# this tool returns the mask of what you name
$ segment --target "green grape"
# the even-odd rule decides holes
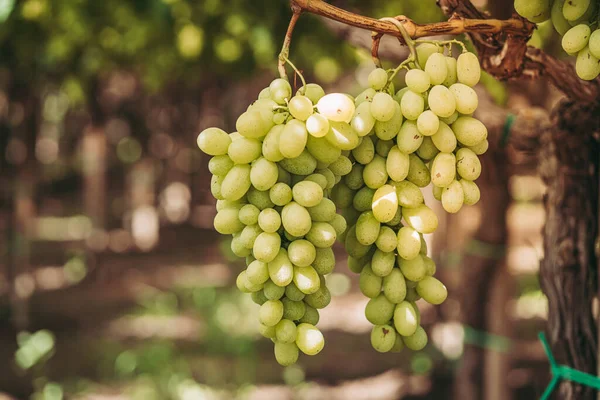
[[[262,153],[265,158],[270,161],[275,162],[281,161],[285,157],[281,153],[279,149],[279,142],[280,136],[284,129],[284,126],[280,125],[277,125],[269,130],[262,143]]]
[[[327,179],[324,175],[317,173],[308,176],[304,178],[304,180],[309,181],[311,181],[317,183],[324,191],[327,187],[328,183]]]
[[[304,150],[307,143],[308,135],[305,124],[297,119],[293,119],[286,124],[279,138],[279,149],[282,155],[287,158],[297,158]]]
[[[393,146],[389,153],[386,160],[386,171],[390,178],[394,181],[399,182],[404,180],[408,174],[409,170],[409,156],[401,151],[397,146]]]
[[[592,56],[596,57],[596,58],[600,59],[600,29],[598,28],[591,34],[589,42],[589,50]]]
[[[446,78],[443,82],[442,84],[447,87],[449,87],[457,82],[457,60],[450,56],[445,57],[445,58],[447,70],[447,74]]]
[[[418,62],[421,67],[425,67],[428,60],[431,55],[439,52],[439,48],[436,44],[430,43],[423,43],[416,46],[417,58]]]
[[[251,204],[245,204],[239,211],[239,219],[243,224],[248,225],[254,225],[258,223],[258,217],[261,211],[257,207]]]
[[[375,149],[376,153],[382,157],[388,157],[388,155],[391,149],[396,146],[395,141],[393,140],[377,140],[377,142],[375,145]]]
[[[407,280],[415,282],[419,281],[425,277],[427,272],[426,266],[421,255],[419,253],[417,256],[409,260],[404,259],[399,256],[397,258],[397,262],[400,269],[403,275]]]
[[[382,278],[374,274],[370,264],[366,264],[363,268],[361,272],[360,271],[359,286],[361,291],[366,297],[373,298],[377,297],[381,292],[383,282]]]
[[[455,97],[456,103],[456,111],[462,114],[471,114],[475,111],[478,106],[478,97],[475,91],[470,87],[461,83],[454,83],[449,89]]]
[[[573,26],[577,25],[581,23],[589,23],[593,21],[597,14],[596,13],[598,4],[596,2],[590,1],[589,5],[586,9],[582,16],[574,20],[570,20],[568,21],[571,26]]]
[[[360,163],[355,163],[352,168],[350,173],[344,177],[344,182],[349,188],[353,190],[357,190],[364,186],[363,173],[364,168]]]
[[[222,200],[224,200],[224,197],[222,195],[222,184],[225,178],[226,177],[212,176],[211,179],[211,193],[215,199]]]
[[[305,312],[305,303],[302,301],[293,301],[283,296],[282,301],[284,308],[283,314],[283,318],[288,319],[295,321],[301,319]]]
[[[308,97],[300,95],[296,95],[290,99],[288,105],[289,111],[294,118],[301,121],[306,121],[313,113],[313,103]]]
[[[480,197],[480,191],[477,185],[473,182],[465,179],[462,179],[459,181],[462,187],[464,195],[464,205],[474,205],[479,201]]]
[[[253,186],[257,189],[261,191],[268,190],[277,182],[279,170],[276,164],[264,158],[260,158],[254,162],[251,167],[250,179]]]
[[[402,125],[403,121],[403,113],[401,107],[398,103],[394,102],[394,108],[395,110],[392,118],[387,121],[376,121],[374,127],[375,133],[377,137],[383,141],[391,140],[396,136]],[[419,97],[421,95],[416,95]]]
[[[397,238],[396,234],[392,228],[385,226],[381,226],[379,235],[375,243],[378,249],[384,252],[391,252],[395,250],[397,246]]]
[[[285,286],[280,286],[271,280],[265,282],[263,290],[265,297],[269,300],[278,300],[284,295],[286,288]],[[271,268],[269,265],[269,274],[271,277]]]
[[[402,219],[402,212],[401,207],[399,207],[397,212],[393,219],[385,224],[388,226],[393,227],[399,227]]]
[[[278,231],[281,225],[281,219],[280,215],[277,211],[272,208],[266,208],[260,212],[258,220],[258,224],[264,232],[273,233]]]
[[[323,190],[320,185],[314,182],[310,181],[302,181],[293,186],[292,190],[293,196],[294,201],[300,205],[304,207],[313,207],[319,204],[323,198]]]
[[[244,246],[244,243],[241,242],[239,235],[237,235],[233,237],[231,241],[230,248],[233,254],[238,257],[243,258],[248,256],[252,254],[252,251]],[[259,286],[254,289],[250,290],[252,291],[256,291],[262,289],[262,286]]]
[[[586,24],[580,24],[573,27],[566,32],[563,37],[561,43],[562,47],[567,53],[571,54],[575,54],[586,47],[590,38],[591,32],[590,27]]]
[[[424,265],[425,265],[426,273],[427,276],[431,276],[435,274],[436,270],[436,265],[434,261],[429,257],[427,255],[422,253],[422,257]]]
[[[298,346],[294,343],[285,343],[276,341],[274,345],[274,352],[276,360],[281,366],[289,366],[294,364],[297,362],[299,355],[299,351]]]
[[[358,219],[356,226],[356,237],[360,244],[366,245],[374,244],[379,234],[380,226],[380,222],[374,217],[373,212],[369,211],[364,211]]]
[[[239,236],[239,240],[243,246],[247,249],[252,249],[254,242],[260,233],[262,233],[262,229],[257,225],[245,226]]]
[[[406,347],[414,351],[418,351],[423,349],[427,345],[428,339],[427,335],[424,329],[420,325],[413,334],[409,336],[403,337],[403,341]]]
[[[456,167],[457,171],[462,178],[472,181],[476,180],[480,176],[481,172],[481,163],[477,155],[471,150],[467,148],[462,148],[457,151],[456,156]]]
[[[431,181],[435,186],[442,187],[448,186],[455,179],[457,167],[457,157],[452,153],[439,153],[432,162],[431,167]]]
[[[409,90],[411,90],[407,87],[405,87],[397,91],[394,97],[395,101],[399,104],[400,104],[403,97],[405,93]]]
[[[440,123],[439,118],[434,112],[430,110],[426,110],[419,115],[417,119],[417,127],[420,134],[426,136],[432,136],[438,131]]]
[[[290,283],[294,277],[294,267],[288,257],[287,252],[283,249],[279,249],[276,256],[272,261],[267,264],[269,271],[269,276],[274,283],[278,286],[284,287]]]
[[[325,95],[323,88],[319,85],[314,83],[310,83],[306,85],[306,87],[302,86],[297,93],[302,93],[311,100],[312,103],[315,104]]]
[[[375,147],[371,138],[369,137],[365,137],[360,144],[356,148],[352,150],[352,154],[357,162],[361,164],[365,165],[372,161],[374,157],[375,153]]]
[[[337,160],[330,164],[328,168],[332,171],[333,174],[340,177],[346,175],[350,173],[352,169],[352,163],[348,157],[341,155]]]
[[[413,335],[416,331],[419,325],[418,320],[419,319],[418,312],[411,302],[404,301],[396,305],[394,313],[394,325],[398,333],[404,337]]]
[[[398,353],[402,351],[404,347],[404,343],[403,342],[402,337],[399,333],[395,332],[396,336],[394,345],[390,351],[390,352],[394,353]]]
[[[250,203],[254,205],[260,210],[267,208],[273,208],[274,204],[270,201],[269,191],[259,191],[254,188],[250,188],[247,194],[247,198]]]
[[[304,299],[305,295],[293,282],[291,283],[285,287],[285,294],[287,298],[293,301],[300,301]]]
[[[325,169],[320,169],[316,172],[326,177],[328,183],[326,189],[330,189],[334,188],[335,182],[335,177],[333,173],[327,168],[323,168]]]
[[[373,198],[376,190],[368,187],[363,187],[355,194],[352,203],[353,207],[359,212],[371,210]]]
[[[455,111],[450,117],[440,118],[440,121],[448,125],[450,125],[455,122],[458,117],[459,117],[459,113]]]
[[[430,136],[425,136],[421,145],[417,151],[417,155],[423,160],[427,162],[433,159],[440,151],[435,145],[432,140]]]
[[[367,187],[372,189],[376,189],[382,186],[387,182],[388,178],[387,170],[386,165],[386,160],[382,157],[376,154],[373,159],[370,163],[366,165],[363,171],[363,179]]]
[[[258,260],[255,260],[247,266],[246,275],[247,280],[256,285],[263,284],[269,279],[269,273],[268,269],[267,264]]]
[[[368,253],[371,248],[371,245],[364,245],[359,242],[356,235],[356,226],[351,226],[346,234],[345,247],[347,251],[349,256],[356,258],[360,258],[364,256]]]
[[[382,92],[377,92],[373,98],[370,108],[371,113],[375,120],[384,122],[390,120],[394,115],[396,109],[394,100],[389,94]]]
[[[253,103],[248,107],[247,111],[259,111],[263,120],[268,126],[267,131],[272,125],[274,115],[274,111],[277,106],[277,103],[271,99],[259,99]]]
[[[399,229],[397,236],[397,249],[398,255],[402,258],[406,260],[411,260],[415,258],[419,255],[421,247],[421,240],[419,235],[417,231],[410,227],[405,226]]]
[[[318,274],[315,269],[311,266],[301,267],[296,266],[294,269],[294,274],[293,281],[297,288],[302,292],[306,294],[310,294],[316,292],[320,286],[320,282]]]
[[[406,295],[406,283],[403,273],[397,268],[393,268],[390,274],[383,278],[383,292],[386,298],[392,303],[397,304],[401,303],[405,299]]]
[[[460,55],[457,60],[457,77],[459,82],[472,87],[476,85],[480,81],[481,72],[480,65],[476,55],[474,53],[466,52]]]
[[[440,281],[433,277],[428,276],[419,281],[416,287],[417,292],[423,299],[429,303],[434,305],[438,305],[444,302],[447,297],[447,290],[445,286]]]
[[[417,156],[413,154],[409,154],[409,171],[406,179],[411,182],[420,187],[426,187],[431,181],[430,171],[421,159]]]
[[[589,47],[586,47],[578,53],[576,61],[576,72],[579,77],[584,80],[592,80],[596,78],[600,73],[600,60],[592,55],[590,52]]]
[[[215,156],[211,158],[208,164],[209,171],[214,175],[221,176],[225,176],[229,170],[233,167],[234,163],[226,154],[222,155]]]
[[[418,207],[423,204],[424,198],[422,193],[418,186],[411,182],[407,181],[402,181],[395,184],[399,205],[406,208],[414,208]]]
[[[351,120],[355,112],[355,108],[354,101],[347,95],[339,93],[332,93],[324,96],[318,101],[316,105],[319,113],[331,121],[349,123]]]
[[[373,215],[379,222],[383,223],[391,221],[395,215],[398,209],[398,199],[395,186],[390,185],[385,185],[377,189],[373,197],[372,204]]]
[[[357,134],[348,123],[344,122],[336,122],[332,121],[330,124],[330,129],[325,137],[331,144],[342,150],[351,150],[358,146],[359,142],[359,138]]]
[[[377,351],[383,353],[391,351],[394,346],[396,339],[396,333],[394,328],[389,325],[377,325],[372,328],[370,338],[372,347]]]
[[[316,138],[309,135],[307,142],[307,149],[318,161],[330,164],[339,158],[341,154],[341,150],[332,143],[324,138]]]
[[[260,307],[259,312],[259,320],[263,325],[271,327],[276,325],[282,319],[283,313],[283,305],[281,301],[277,300],[269,300]]]
[[[278,168],[279,172],[278,177],[278,183],[283,183],[287,185],[291,185],[291,174],[280,165],[278,163]]]
[[[365,315],[368,321],[375,325],[383,325],[389,322],[393,317],[395,308],[395,304],[391,302],[387,299],[383,293],[379,293],[376,297],[370,299],[365,308]]]
[[[238,217],[238,210],[234,209],[225,209],[218,212],[214,219],[214,226],[217,231],[222,234],[231,234],[242,231],[243,228],[244,230],[244,226],[241,222]]]
[[[325,284],[321,284],[319,290],[316,292],[306,296],[304,300],[307,306],[312,307],[316,309],[321,309],[326,307],[330,303],[331,299],[331,295],[328,289]]]
[[[352,204],[354,196],[354,191],[347,187],[344,183],[340,183],[333,188],[331,192],[331,198],[334,202],[339,208],[343,208],[347,207]]]
[[[455,180],[451,184],[444,188],[443,192],[441,197],[442,205],[445,211],[449,213],[457,213],[461,209],[464,202],[464,192],[462,186],[459,182]]]
[[[290,116],[289,112],[281,111],[276,113],[273,116],[273,123],[276,125],[284,125]]]
[[[287,319],[283,319],[279,321],[275,327],[275,332],[276,338],[278,343],[294,343],[295,341],[297,332],[296,325],[293,321]]]
[[[227,154],[228,148],[232,142],[232,140],[226,132],[218,128],[207,128],[201,132],[197,138],[197,144],[201,151],[209,155],[214,156],[224,155]]]
[[[298,157],[291,159],[284,159],[278,164],[287,171],[293,174],[298,175],[308,175],[312,174],[315,170],[317,165],[317,161],[306,149]]]
[[[327,198],[323,198],[319,204],[313,207],[308,208],[308,211],[311,217],[312,221],[319,222],[328,222],[332,220],[336,215],[336,205],[331,200]]]
[[[436,85],[431,88],[428,95],[428,100],[429,108],[439,117],[449,117],[455,112],[456,108],[456,101],[453,94],[451,93],[449,89],[444,86],[440,85]]]
[[[415,152],[423,142],[423,137],[419,131],[416,122],[408,120],[403,123],[401,128],[398,134],[396,139],[398,148],[402,153],[406,154],[410,154]]]
[[[375,89],[371,88],[367,88],[356,97],[355,102],[356,107],[365,102],[370,103],[373,99],[376,93]]]
[[[273,185],[269,191],[269,198],[275,205],[279,206],[283,206],[289,203],[292,199],[292,189],[286,183],[279,182]]]
[[[375,90],[381,90],[387,84],[388,78],[388,74],[384,69],[380,68],[376,68],[376,69],[372,71],[368,76],[368,82],[369,86]]]
[[[300,323],[307,323],[313,325],[317,325],[319,321],[320,318],[318,310],[310,306],[306,305],[305,309],[306,307],[305,313],[302,318],[298,319]]]
[[[367,135],[372,131],[374,126],[376,122],[371,113],[370,109],[371,103],[367,101],[361,103],[357,106],[356,111],[352,119],[350,124],[359,137],[363,137]]]
[[[439,128],[435,134],[431,137],[434,144],[440,151],[446,153],[450,153],[454,151],[457,145],[457,140],[455,135],[452,129],[445,122],[439,121]]]
[[[520,15],[526,18],[532,22],[539,23],[544,21],[548,19],[550,15],[550,0],[515,0],[514,5],[516,11]]]
[[[291,202],[283,208],[281,213],[283,226],[287,232],[296,237],[302,237],[308,233],[312,225],[310,215],[306,208],[295,202]]]
[[[553,25],[556,30],[560,35],[564,35],[571,27],[568,20],[564,17],[563,12],[564,0],[554,0],[551,10],[551,20]]]
[[[437,52],[430,55],[426,63],[424,70],[428,75],[430,79],[431,85],[440,85],[446,80],[447,76],[447,68],[446,57],[442,54]]]
[[[320,114],[315,113],[315,114],[310,115],[306,121],[306,128],[309,134],[314,137],[319,138],[324,137],[328,132],[330,128],[329,121],[325,117]]]
[[[383,252],[378,249],[373,253],[371,264],[371,268],[374,274],[383,278],[384,277],[390,274],[395,265],[395,256],[393,252]]]
[[[565,18],[569,21],[573,21],[578,19],[583,16],[590,6],[591,0],[569,0],[564,3],[563,8],[563,14]]]
[[[250,293],[250,292],[246,287],[247,278],[246,276],[246,272],[245,270],[238,274],[238,275],[236,279],[236,285],[238,289],[239,290],[244,293]]]
[[[332,272],[335,267],[335,256],[332,249],[329,247],[325,248],[316,248],[316,254],[315,259],[312,264],[313,268],[321,275],[326,275]]]
[[[270,99],[271,93],[270,95],[270,90],[268,87],[263,89],[259,92],[258,99]]]
[[[234,201],[243,197],[250,188],[251,184],[250,176],[251,168],[249,165],[235,165],[226,175],[222,182],[220,192],[224,199]]]
[[[402,214],[405,221],[412,227],[420,233],[433,233],[437,229],[438,223],[438,219],[435,213],[430,208],[423,204],[413,208],[403,207]]]
[[[335,229],[327,222],[313,222],[310,230],[306,235],[306,239],[310,241],[315,247],[320,248],[325,248],[333,246],[337,237]]]
[[[239,134],[247,138],[260,138],[266,135],[273,125],[272,121],[266,121],[260,111],[255,109],[242,113],[238,118],[236,122],[236,129]]]
[[[288,81],[281,78],[279,78],[272,81],[269,86],[270,93],[271,97],[276,103],[281,104],[285,104],[285,100],[291,98],[292,94],[292,89]]]
[[[256,259],[264,262],[268,263],[274,260],[278,254],[281,244],[281,240],[280,236],[276,233],[270,233],[264,232],[259,234],[255,241],[253,248],[253,254]]]
[[[241,200],[236,201],[218,200],[216,202],[216,210],[217,212],[227,208],[232,208],[240,210],[245,204],[240,202]]]
[[[487,138],[487,129],[483,123],[472,117],[463,116],[458,118],[452,125],[452,129],[458,141],[466,146],[475,146]]]
[[[329,222],[332,227],[333,227],[337,237],[339,238],[346,230],[347,228],[347,224],[346,220],[342,215],[336,214],[333,219]]]
[[[408,89],[414,92],[418,93],[422,93],[426,92],[429,88],[431,84],[430,77],[426,72],[419,69],[411,69],[406,73],[405,78],[405,82]]]
[[[401,100],[400,106],[402,115],[408,120],[416,120],[420,114],[424,111],[425,103],[422,95],[413,91],[409,90],[403,96]]]
[[[371,258],[369,256],[365,256],[364,258],[358,259],[352,257],[348,257],[347,259],[347,263],[348,267],[351,271],[355,273],[360,274],[364,267],[367,263],[367,257]]]
[[[305,354],[310,355],[316,355],[323,349],[324,345],[324,338],[321,332],[313,325],[306,323],[301,323],[297,328],[297,333],[296,344],[301,351]]]
[[[232,161],[236,164],[247,164],[259,158],[261,154],[262,144],[259,140],[255,139],[247,138],[243,137],[233,141],[229,147],[228,151],[228,155]]]

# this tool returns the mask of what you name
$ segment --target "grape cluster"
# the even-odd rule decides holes
[[[570,55],[576,56],[576,73],[582,80],[593,80],[600,74],[600,27],[598,27],[598,13],[600,6],[600,1],[596,0],[515,0],[515,10],[523,17],[534,23],[540,23],[550,19],[555,29],[562,37],[562,48]]]
[[[235,255],[246,258],[247,268],[238,275],[236,284],[242,292],[251,293],[252,298],[259,306],[260,332],[273,340],[276,360],[283,365],[292,365],[298,358],[299,350],[308,355],[318,354],[324,346],[323,336],[316,326],[319,320],[319,309],[324,308],[332,299],[323,277],[332,272],[336,264],[332,246],[338,237],[346,230],[346,220],[337,212],[335,203],[329,198],[331,188],[351,171],[352,163],[346,155],[358,145],[359,137],[348,124],[354,114],[354,100],[342,93],[325,94],[320,85],[308,84],[293,97],[291,85],[285,79],[277,79],[259,93],[259,97],[236,121],[237,132],[229,134],[218,128],[208,128],[198,135],[198,144],[201,150],[212,157],[208,167],[212,174],[211,191],[217,201],[217,213],[213,223],[218,233],[234,235],[230,246]]]
[[[349,227],[344,237],[349,269],[360,274],[360,291],[370,299],[365,310],[366,318],[374,325],[371,335],[372,346],[379,352],[400,351],[404,345],[413,350],[421,350],[427,344],[427,334],[420,325],[420,316],[416,301],[421,298],[432,304],[441,304],[447,296],[447,290],[441,282],[432,276],[436,270],[435,262],[429,257],[423,235],[433,233],[438,225],[438,216],[425,204],[422,189],[433,183],[434,194],[447,212],[457,213],[464,204],[473,205],[479,200],[479,189],[473,181],[482,173],[478,156],[487,150],[487,130],[481,122],[471,116],[479,102],[473,87],[481,79],[479,62],[473,53],[464,52],[456,59],[439,52],[437,45],[426,43],[417,47],[418,61],[425,68],[410,68],[405,77],[406,86],[392,96],[388,73],[379,67],[368,76],[369,87],[356,97],[356,113],[350,125],[363,139],[351,153],[354,164],[351,171],[333,191],[332,198],[344,211]]]

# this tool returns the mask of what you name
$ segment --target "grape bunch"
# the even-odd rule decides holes
[[[540,23],[550,19],[555,29],[562,37],[562,46],[565,52],[576,57],[576,73],[582,80],[594,80],[600,73],[600,28],[598,24],[600,1],[596,0],[515,0],[515,10],[523,17],[534,23]]]
[[[217,212],[213,225],[219,233],[233,236],[231,246],[233,253],[246,259],[247,268],[238,275],[236,283],[239,290],[251,294],[253,301],[260,305],[259,315],[261,335],[273,340],[276,360],[284,366],[296,363],[300,351],[308,355],[318,354],[324,346],[324,337],[316,326],[319,320],[319,311],[332,300],[324,276],[332,272],[336,264],[332,246],[338,237],[346,230],[346,221],[337,211],[336,206],[330,198],[331,188],[353,169],[348,152],[358,145],[359,138],[348,123],[354,115],[354,102],[351,97],[340,93],[325,94],[322,88],[314,83],[303,86],[294,97],[288,80],[276,79],[260,93],[258,98],[236,121],[236,132],[229,134],[218,128],[209,128],[200,133],[197,142],[201,150],[212,157],[209,162],[212,195],[217,199]]]
[[[389,81],[392,77],[382,68],[375,69],[368,77],[369,87],[356,97],[356,112],[350,124],[363,139],[351,153],[354,163],[351,170],[333,190],[332,199],[341,207],[349,225],[347,233],[343,236],[350,270],[360,274],[360,291],[370,299],[365,309],[366,318],[372,323],[371,344],[378,352],[399,351],[405,346],[413,350],[421,350],[427,343],[427,334],[420,324],[420,316],[416,301],[422,298],[429,303],[439,305],[447,298],[445,285],[433,277],[437,266],[427,254],[427,247],[423,235],[433,233],[439,224],[435,212],[425,204],[421,189],[433,184],[434,195],[448,213],[457,213],[464,204],[471,205],[479,201],[479,189],[473,181],[479,177],[481,166],[478,156],[487,150],[487,130],[481,122],[471,116],[479,102],[473,87],[480,80],[480,65],[474,53],[463,52],[457,59],[440,53],[436,44],[425,43],[417,47],[418,60],[423,69],[414,66],[405,76],[406,87],[394,94]]]

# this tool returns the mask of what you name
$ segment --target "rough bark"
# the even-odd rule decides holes
[[[541,287],[548,299],[548,334],[554,354],[558,362],[595,375],[597,371],[597,329],[592,310],[592,303],[597,291],[597,261],[594,249],[598,228],[598,180],[599,146],[593,134],[600,129],[600,104],[584,104],[572,101],[563,101],[553,112],[552,118],[553,128],[543,132],[540,143],[539,171],[548,188],[544,200],[547,217],[544,233],[544,258],[541,263],[540,278]],[[565,380],[556,390],[557,399],[592,399],[596,391]]]

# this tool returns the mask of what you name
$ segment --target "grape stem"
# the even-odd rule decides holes
[[[424,43],[428,43],[440,46],[455,44],[460,45],[463,53],[468,51],[465,44],[462,41],[454,39],[448,40],[439,41],[433,40],[419,39],[414,42],[418,44]]]
[[[280,77],[284,79],[288,79],[285,67],[286,62],[291,65],[296,72],[297,70],[289,60],[289,51],[291,43],[293,32],[297,22],[302,12],[302,8],[294,2],[291,2],[291,6],[293,13],[289,23],[281,50],[278,59],[278,68]],[[300,74],[303,81],[304,80]]]

